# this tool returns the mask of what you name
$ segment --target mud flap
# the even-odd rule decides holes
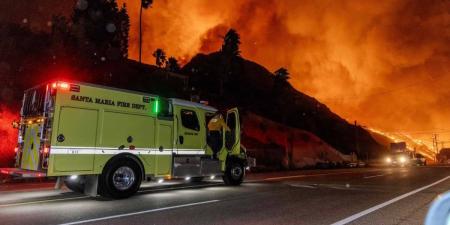
[[[63,177],[57,177],[57,181],[56,181],[54,189],[56,190],[60,190],[62,187],[63,182],[64,184],[63,179]]]
[[[96,197],[98,194],[98,175],[90,175],[86,176],[86,177],[84,189],[84,194],[92,197]]]

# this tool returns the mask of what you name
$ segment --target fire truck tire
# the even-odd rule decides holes
[[[104,197],[118,199],[127,198],[131,196],[137,192],[141,184],[142,179],[141,168],[134,160],[127,157],[120,157],[115,159],[108,163],[100,177],[99,182],[99,194]]]
[[[65,186],[72,191],[78,193],[83,193],[84,191],[84,181],[81,177],[75,180],[65,179],[64,182]]]
[[[224,183],[227,185],[231,185],[235,186],[240,185],[243,181],[245,170],[244,171],[244,166],[240,163],[236,161],[231,161],[227,166],[223,178]]]

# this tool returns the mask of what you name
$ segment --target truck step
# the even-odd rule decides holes
[[[16,168],[0,168],[0,172],[1,174],[5,174],[13,176],[28,178],[46,177],[46,172],[39,171],[35,171],[27,170]]]

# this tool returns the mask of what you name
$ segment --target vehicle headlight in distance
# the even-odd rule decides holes
[[[402,156],[402,157],[399,158],[399,160],[401,163],[405,163],[406,162],[406,158]]]
[[[391,161],[392,161],[390,157],[387,157],[386,160],[387,163],[391,163]]]

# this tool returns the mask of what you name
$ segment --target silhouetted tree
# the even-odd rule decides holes
[[[241,44],[240,40],[240,36],[235,29],[230,29],[226,34],[223,39],[223,43],[221,51],[225,54],[229,56],[239,56],[240,54],[239,45]]]
[[[143,62],[142,61],[142,15],[143,9],[147,9],[150,8],[153,2],[153,0],[141,0],[140,12],[139,17],[139,63]]]
[[[163,66],[166,62],[166,53],[161,49],[160,48],[156,49],[153,53],[152,56],[155,57],[155,63],[158,67],[162,68]]]
[[[180,71],[180,66],[177,59],[174,57],[169,57],[166,63],[166,69],[171,72],[175,72],[175,73]]]
[[[127,11],[125,3],[121,9],[120,8],[119,15],[119,20],[121,24],[120,37],[120,48],[121,56],[124,58],[128,58],[129,36],[130,24],[130,20]]]
[[[275,77],[276,79],[285,81],[289,79],[290,79],[289,73],[287,69],[282,67],[280,68],[274,72]]]

